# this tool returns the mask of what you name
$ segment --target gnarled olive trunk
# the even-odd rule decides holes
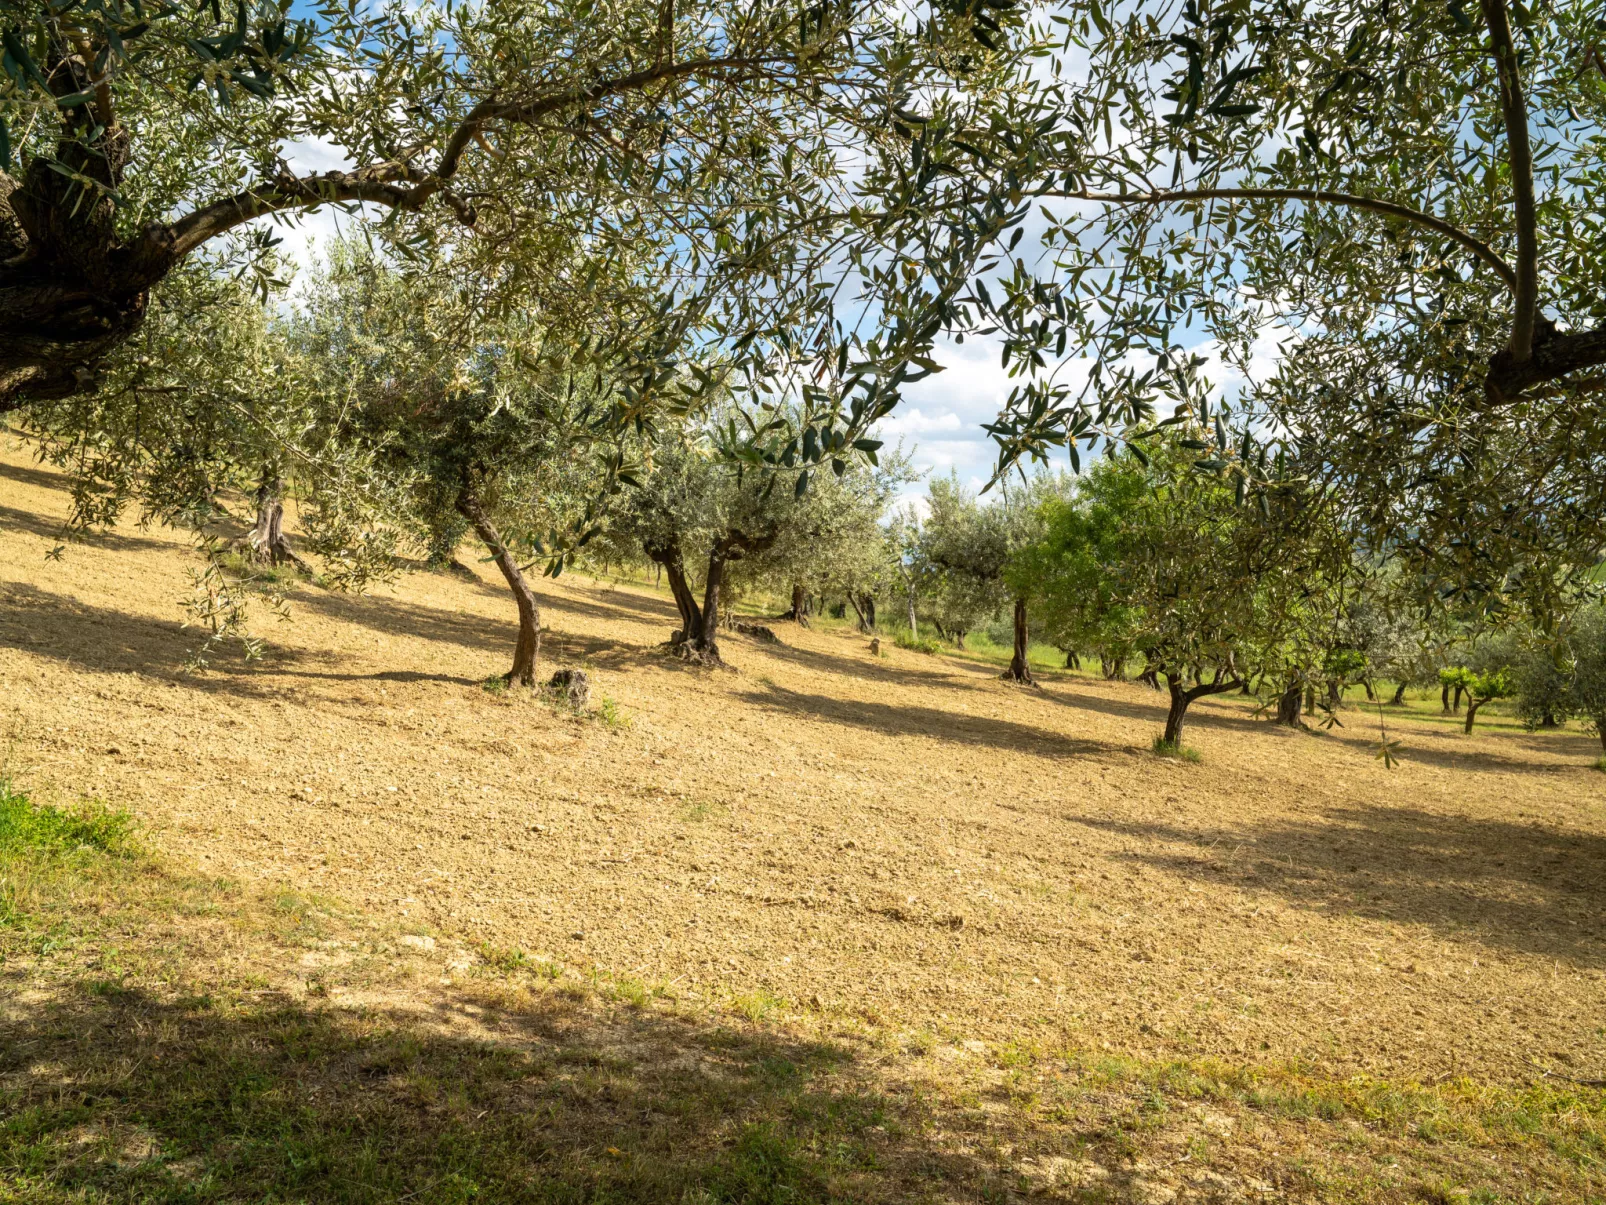
[[[251,558],[259,563],[278,565],[290,563],[303,570],[310,572],[310,566],[294,552],[283,532],[283,519],[282,482],[275,474],[265,474],[261,480],[256,496],[256,522],[245,540]]]
[[[471,489],[465,485],[456,498],[456,508],[490,552],[514,597],[518,612],[519,628],[512,667],[503,677],[510,685],[533,686],[536,681],[540,642],[539,612],[536,598],[516,561]]]
[[[1171,699],[1162,740],[1175,748],[1181,748],[1186,713],[1193,701],[1208,695],[1225,693],[1238,688],[1243,680],[1235,673],[1229,675],[1219,668],[1209,682],[1197,677],[1193,686],[1187,688],[1185,674],[1162,670]]]
[[[1405,702],[1406,685],[1403,683],[1399,683],[1391,700],[1391,705],[1398,706],[1403,706]]]
[[[808,594],[804,586],[800,583],[793,583],[791,597],[791,606],[786,618],[804,627],[808,627]]]
[[[1296,678],[1279,697],[1275,723],[1280,725],[1297,728],[1301,726],[1301,707],[1303,691],[1302,685]]]
[[[1013,648],[1011,661],[1007,669],[1001,676],[1008,680],[1030,685],[1035,684],[1029,665],[1028,654],[1029,638],[1026,600],[1017,597],[1013,605]]]
[[[728,564],[773,544],[778,532],[755,537],[739,532],[726,532],[710,549],[702,599],[699,603],[687,580],[681,548],[677,538],[643,545],[645,553],[662,567],[668,579],[681,621],[681,628],[671,637],[670,650],[687,659],[709,665],[723,665],[717,639],[722,591]]]

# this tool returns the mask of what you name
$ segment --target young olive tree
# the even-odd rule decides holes
[[[682,622],[669,641],[670,650],[687,660],[706,665],[722,665],[717,635],[732,568],[770,550],[802,512],[808,480],[800,471],[739,464],[722,454],[717,431],[718,419],[731,417],[730,409],[681,428],[664,428],[650,444],[649,469],[635,487],[621,497],[609,520],[609,539],[616,545],[634,545],[662,568]],[[694,568],[702,568],[701,600],[694,586]]]
[[[617,488],[592,455],[595,415],[605,405],[608,381],[579,360],[560,330],[536,325],[527,314],[514,314],[497,323],[479,322],[445,275],[431,288],[404,276],[357,242],[337,246],[328,267],[312,281],[305,313],[295,323],[295,335],[308,365],[325,383],[324,421],[334,439],[363,450],[405,504],[391,522],[426,544],[439,544],[447,509],[478,537],[505,580],[518,612],[518,630],[512,666],[503,678],[523,687],[536,683],[541,635],[539,605],[520,560],[544,561],[554,576],[594,532],[598,504],[609,488]]]
[[[1013,647],[1011,661],[1003,677],[1026,685],[1033,682],[1027,653],[1029,644],[1028,603],[1036,587],[1028,575],[1010,575],[1012,559],[1040,534],[1039,497],[1053,487],[1031,482],[985,504],[960,486],[955,476],[931,482],[928,495],[928,513],[921,529],[921,557],[939,574],[938,605],[939,624],[958,635],[962,647],[963,632],[1007,608],[1012,612]]]
[[[733,577],[745,588],[762,588],[791,595],[790,618],[797,619],[809,597],[840,592],[854,609],[862,631],[874,629],[876,599],[888,595],[899,581],[898,551],[883,523],[897,490],[913,478],[902,450],[884,454],[872,446],[864,459],[845,462],[842,473],[813,474],[771,546],[733,566]]]

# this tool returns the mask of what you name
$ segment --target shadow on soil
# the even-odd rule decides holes
[[[0,1182],[29,1199],[117,1201],[293,1200],[339,1202],[497,1202],[788,1203],[1011,1199],[1016,1180],[972,1157],[938,1149],[926,1137],[934,1127],[918,1096],[878,1090],[854,1074],[855,1054],[843,1046],[781,1038],[755,1027],[693,1023],[649,1009],[602,1021],[557,991],[526,998],[517,1012],[489,1012],[470,998],[444,1000],[429,1019],[269,1002],[234,1006],[204,998],[169,1002],[100,982],[61,1002],[13,1011],[0,1025]],[[964,1117],[942,1117],[959,1150],[982,1137]],[[1108,1199],[1124,1200],[1122,1160],[1113,1157]],[[490,1021],[495,1040],[460,1036]]]
[[[1454,938],[1596,966],[1606,965],[1606,837],[1530,824],[1437,814],[1409,808],[1349,808],[1329,811],[1321,820],[1193,832],[1172,826],[1066,817],[1072,822],[1136,838],[1143,846],[1120,856],[1202,881],[1236,884],[1248,892],[1271,892],[1298,906],[1377,919],[1426,925]]]
[[[796,692],[766,682],[761,688],[742,692],[737,697],[755,706],[794,715],[803,715],[830,723],[854,725],[886,736],[910,735],[1052,757],[1062,757],[1098,753],[1108,755],[1130,754],[1132,750],[1097,741],[1076,739],[1018,722],[952,712],[938,708],[891,705]]]
[[[75,544],[121,551],[141,549],[170,552],[182,546],[170,541],[146,536],[130,534],[123,530],[101,530],[68,532],[62,522],[10,506],[0,505],[0,529],[21,532],[67,545],[69,549]]]

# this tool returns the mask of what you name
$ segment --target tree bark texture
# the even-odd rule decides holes
[[[1295,729],[1301,726],[1301,707],[1303,691],[1302,684],[1295,679],[1279,697],[1275,723]]]
[[[1238,688],[1243,680],[1236,674],[1227,675],[1219,668],[1210,681],[1198,677],[1190,688],[1183,674],[1162,670],[1166,680],[1170,701],[1163,741],[1177,749],[1181,748],[1186,714],[1193,701],[1205,696],[1229,692]]]
[[[246,541],[251,560],[276,566],[289,562],[305,572],[310,572],[310,566],[294,552],[283,532],[282,482],[275,476],[263,476],[256,497],[256,522]]]
[[[510,685],[535,686],[539,660],[540,636],[539,610],[536,598],[515,559],[471,489],[466,486],[457,495],[456,508],[490,552],[513,596],[518,610],[519,628],[512,667],[503,677]]]
[[[1002,677],[1025,685],[1035,685],[1028,659],[1029,639],[1027,605],[1024,599],[1016,598],[1013,609],[1013,648],[1011,662]]]

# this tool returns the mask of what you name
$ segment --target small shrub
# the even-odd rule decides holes
[[[898,647],[912,651],[916,651],[929,655],[939,655],[943,650],[943,645],[936,639],[931,637],[913,638],[906,635],[899,635],[895,641]]]
[[[1174,742],[1165,740],[1162,736],[1155,736],[1151,748],[1154,753],[1160,756],[1177,758],[1190,763],[1199,763],[1202,758],[1196,749]]]
[[[503,695],[507,693],[509,685],[507,679],[501,676],[494,676],[483,681],[482,688],[486,693],[493,695]]]
[[[49,805],[35,805],[24,792],[18,791],[8,780],[0,779],[0,852],[20,852],[31,849],[53,854],[69,853],[85,848],[120,856],[133,853],[135,849],[131,836],[132,818],[128,813],[99,807],[88,807],[72,813]]]
[[[609,728],[619,730],[629,729],[632,725],[632,719],[622,711],[614,700],[604,695],[596,712],[597,717]]]

